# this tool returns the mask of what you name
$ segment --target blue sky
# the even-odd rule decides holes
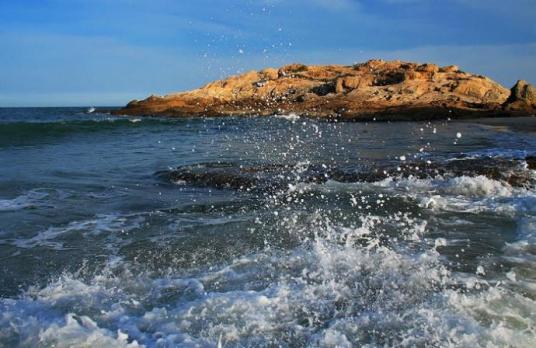
[[[508,87],[520,78],[536,84],[536,3],[532,0],[223,0],[17,0],[0,0],[0,106],[122,105],[134,98],[140,99],[150,94],[162,94],[194,88],[214,79],[249,70],[295,62],[311,64],[349,64],[374,58],[395,59],[460,65],[464,70],[487,75]]]

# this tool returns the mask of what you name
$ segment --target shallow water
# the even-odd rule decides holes
[[[103,114],[85,114],[83,109],[0,109],[0,346],[209,347],[279,346],[288,347],[412,346],[533,347],[536,342],[536,175],[528,159],[536,154],[536,119],[399,123],[331,123],[288,117],[203,119],[118,118]]]

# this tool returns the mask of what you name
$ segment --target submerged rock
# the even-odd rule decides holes
[[[124,108],[113,112],[117,114],[173,116],[177,117],[208,116],[294,114],[311,117],[365,120],[375,118],[379,120],[412,120],[506,115],[533,114],[535,105],[533,86],[521,81],[510,91],[487,77],[463,72],[456,66],[440,67],[434,64],[421,64],[396,61],[371,60],[365,63],[348,66],[335,65],[321,66],[308,66],[301,64],[291,64],[278,69],[270,68],[259,71],[253,71],[210,83],[201,88],[186,92],[173,94],[162,97],[153,96],[141,101],[132,101]]]
[[[298,165],[279,165],[275,164],[251,166],[243,166],[231,163],[211,163],[183,166],[171,171],[158,173],[158,175],[172,182],[200,187],[209,187],[221,189],[232,189],[242,191],[274,191],[288,188],[299,183],[315,183],[320,184],[331,180],[343,183],[367,183],[376,182],[389,178],[406,178],[410,177],[421,179],[468,177],[482,176],[492,180],[503,182],[515,187],[530,187],[535,184],[535,177],[531,171],[535,165],[535,157],[529,157],[522,159],[482,158],[465,158],[461,157],[443,161],[430,162],[426,161],[418,161],[380,165],[376,163],[370,163],[353,167],[332,167],[324,165],[308,165],[304,168]]]

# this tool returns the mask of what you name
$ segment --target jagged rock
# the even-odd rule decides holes
[[[440,67],[434,64],[423,64],[395,61],[371,60],[365,63],[348,66],[333,65],[321,66],[308,66],[301,64],[291,64],[278,69],[272,68],[250,72],[210,83],[196,90],[159,97],[152,96],[142,101],[132,101],[124,108],[114,113],[131,115],[192,116],[263,115],[290,113],[311,117],[365,120],[375,118],[379,120],[452,118],[507,115],[512,114],[533,113],[535,103],[533,86],[521,81],[510,91],[486,77],[463,72],[456,66]]]
[[[523,80],[520,80],[512,87],[510,96],[505,104],[505,109],[513,111],[524,111],[528,110],[536,113],[536,88],[534,85],[530,84]]]

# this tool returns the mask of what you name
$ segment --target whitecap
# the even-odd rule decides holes
[[[45,191],[33,190],[18,196],[12,199],[0,199],[0,211],[11,211],[24,209],[31,208],[38,206],[40,201],[49,195]]]
[[[66,342],[72,346],[92,341],[95,345],[196,346],[255,346],[270,342],[274,344],[320,346],[385,345],[412,346],[428,345],[439,346],[503,346],[517,341],[521,347],[536,338],[532,330],[518,330],[519,320],[527,318],[524,308],[535,304],[521,295],[512,295],[509,289],[500,287],[483,288],[475,293],[465,293],[453,289],[452,285],[462,280],[444,266],[435,246],[416,253],[384,246],[375,237],[381,218],[364,217],[362,227],[354,228],[334,225],[324,220],[322,224],[316,224],[315,236],[290,251],[269,249],[236,258],[225,265],[202,268],[187,276],[181,275],[181,270],[169,270],[164,276],[140,270],[140,266],[121,260],[115,260],[89,280],[66,274],[42,288],[31,288],[17,300],[1,300],[0,330],[4,338],[16,335],[24,342],[32,343],[39,339],[51,345]],[[476,275],[464,275],[464,283],[473,284],[473,290],[480,281]],[[362,238],[368,238],[368,247],[359,247]],[[426,233],[418,226],[416,234]],[[479,320],[483,315],[494,320]]]
[[[295,113],[291,113],[287,114],[275,115],[276,119],[277,118],[283,119],[291,121],[295,121],[300,119],[300,116]]]
[[[79,233],[83,236],[96,236],[105,233],[109,234],[116,233],[124,233],[140,227],[144,219],[140,216],[132,218],[115,214],[108,214],[106,215],[98,215],[93,219],[71,222],[65,226],[57,227],[49,227],[48,229],[41,231],[29,238],[17,238],[11,243],[19,248],[25,248],[46,247],[58,250],[62,249],[64,245],[63,237]]]

